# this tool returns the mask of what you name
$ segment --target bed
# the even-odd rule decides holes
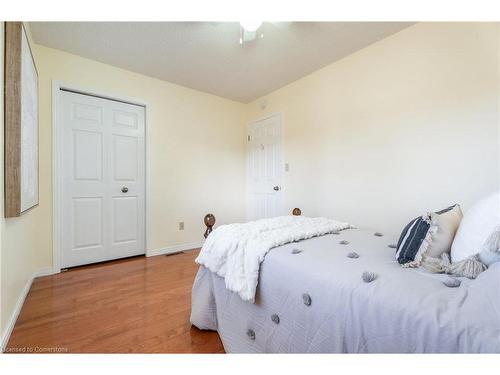
[[[244,300],[226,288],[224,279],[201,265],[193,284],[191,322],[200,329],[218,331],[227,353],[413,353],[500,352],[500,263],[496,263],[474,280],[461,278],[461,286],[452,288],[444,285],[449,276],[428,273],[422,270],[401,268],[394,258],[394,248],[397,238],[370,230],[349,229],[276,247],[269,252],[262,263],[254,303]]]

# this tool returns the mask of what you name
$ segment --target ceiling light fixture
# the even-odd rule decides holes
[[[241,21],[240,24],[240,35],[239,42],[241,46],[245,42],[247,42],[255,40],[257,36],[257,30],[262,26],[263,22],[261,21],[250,21],[246,20],[248,21]],[[260,34],[260,38],[263,38],[263,34],[261,32]]]
[[[249,20],[245,20],[247,21],[240,21],[240,24],[242,28],[246,31],[251,32],[255,32],[261,26],[263,22],[261,21]]]

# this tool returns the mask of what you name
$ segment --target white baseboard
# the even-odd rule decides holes
[[[5,350],[17,320],[33,282],[36,277],[47,276],[55,273],[52,267],[45,267],[38,270],[34,271],[27,281],[23,289],[20,294],[10,318],[8,321],[7,326],[2,334],[1,339],[1,352],[3,353]]]
[[[2,334],[2,338],[1,347],[2,353],[4,352],[12,332],[25,300],[31,287],[34,278],[34,274],[32,274],[26,283],[23,289],[20,294],[10,318],[4,331]]]
[[[203,243],[203,241],[201,242],[197,242],[181,244],[157,249],[149,250],[145,253],[147,257],[168,254],[183,251],[195,249],[202,247]]]
[[[58,273],[60,272],[53,271],[55,270],[51,267],[44,267],[34,272],[34,278],[39,277],[51,275]]]

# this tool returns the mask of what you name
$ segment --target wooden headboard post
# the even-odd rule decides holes
[[[204,218],[204,222],[206,226],[206,230],[204,234],[204,238],[207,238],[210,233],[212,232],[214,224],[215,224],[216,220],[215,216],[212,214],[206,214]]]
[[[215,224],[216,220],[215,215],[211,214],[207,214],[204,218],[204,222],[206,226],[206,230],[204,234],[204,238],[207,238],[209,234],[213,231],[213,227]],[[292,215],[296,216],[300,216],[301,214],[301,209],[299,208],[294,208],[292,211]]]

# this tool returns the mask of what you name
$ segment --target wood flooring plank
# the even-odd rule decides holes
[[[7,347],[7,352],[14,352],[20,348],[46,348],[46,352],[55,351],[73,353],[225,353],[217,332],[199,330],[191,325],[189,321],[191,306],[191,289],[198,267],[194,261],[200,250],[194,250],[172,256],[138,257],[76,268],[60,274],[42,277],[35,279],[15,326]]]

